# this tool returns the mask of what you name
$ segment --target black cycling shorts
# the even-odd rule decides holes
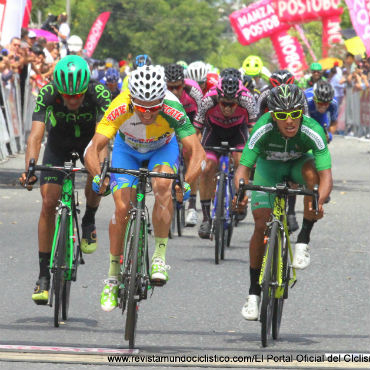
[[[72,150],[69,151],[63,151],[59,149],[53,148],[51,146],[48,142],[46,145],[42,162],[42,165],[63,166],[65,162],[71,160],[70,154]],[[40,178],[40,186],[49,183],[58,184],[62,186],[64,177],[63,173],[56,171],[41,171]],[[85,147],[81,148],[81,147],[73,151],[78,153],[82,164],[84,163],[83,159],[83,155]]]

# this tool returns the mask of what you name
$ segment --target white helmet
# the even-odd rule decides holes
[[[129,77],[128,86],[131,96],[138,99],[146,101],[152,101],[162,99],[165,95],[167,89],[167,85],[165,80],[165,76],[163,67],[159,66],[150,65],[148,66],[138,67],[136,70],[132,71]]]
[[[189,64],[187,69],[185,70],[188,78],[193,80],[199,83],[203,83],[206,82],[208,70],[206,65],[204,62],[200,61],[196,61]]]

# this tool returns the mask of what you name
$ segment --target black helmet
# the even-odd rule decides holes
[[[272,87],[276,87],[281,85],[284,84],[293,84],[295,79],[291,72],[285,69],[281,70],[279,70],[271,74],[269,80]]]
[[[241,75],[240,71],[234,68],[226,68],[221,71],[220,76],[222,78],[231,76],[235,76],[239,79],[241,79]]]
[[[224,97],[230,99],[235,99],[240,95],[241,91],[239,88],[240,80],[235,76],[228,76],[219,80],[219,81],[216,88],[218,93],[219,97]]]
[[[333,100],[334,96],[334,90],[332,86],[329,82],[322,80],[320,80],[314,84],[313,89],[314,96],[315,100],[319,101],[320,102],[329,103]]]
[[[304,93],[299,87],[295,85],[290,85],[285,84],[275,87],[271,90],[267,100],[268,109],[273,112],[282,111],[287,111],[304,107],[305,99]]]
[[[134,61],[133,62],[133,69],[138,69],[136,68],[141,67],[147,65],[147,66],[152,64],[151,58],[146,54],[144,54],[136,56]]]
[[[165,78],[167,82],[175,82],[179,81],[184,80],[184,69],[181,65],[177,64],[170,64],[165,66]]]
[[[243,81],[242,79],[243,84],[247,89],[252,90],[255,88],[255,83],[254,78],[248,75],[243,75]]]

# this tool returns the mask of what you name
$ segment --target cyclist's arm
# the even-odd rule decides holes
[[[181,138],[181,142],[183,146],[186,151],[191,153],[189,165],[186,172],[185,177],[185,181],[188,183],[192,183],[200,174],[202,170],[204,170],[205,165],[206,161],[206,154],[201,144],[197,135],[193,133],[192,135]]]
[[[94,137],[90,142],[85,150],[84,157],[85,165],[89,172],[93,176],[100,175],[101,171],[100,162],[101,154],[107,147],[109,141],[108,137],[99,133],[95,133]]]
[[[322,209],[323,205],[330,194],[333,186],[332,173],[331,169],[324,169],[326,170],[318,171],[318,172],[320,180],[319,187],[319,202],[318,200],[319,206],[319,212],[322,212]]]
[[[239,164],[237,169],[235,173],[234,180],[235,187],[237,192],[239,188],[239,183],[240,179],[244,179],[245,184],[248,184],[249,182],[250,175],[251,171],[251,168],[246,166],[242,164]]]
[[[28,168],[28,167],[30,159],[34,158],[37,164],[37,161],[39,156],[41,145],[44,135],[45,127],[45,123],[40,121],[33,121],[31,130],[27,143],[27,149],[25,159],[25,168],[27,172]]]

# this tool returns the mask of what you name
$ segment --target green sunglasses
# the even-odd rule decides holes
[[[290,112],[273,112],[274,115],[277,120],[285,120],[289,117],[292,119],[297,119],[301,117],[303,112],[302,109],[301,109]]]

